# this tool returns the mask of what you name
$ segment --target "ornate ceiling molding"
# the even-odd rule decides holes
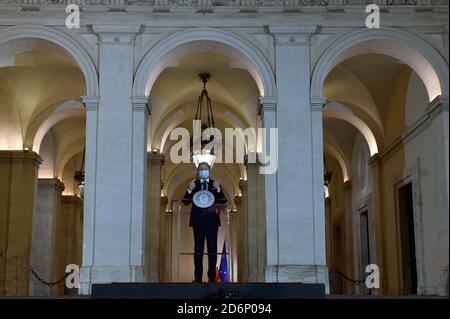
[[[98,6],[117,7],[140,6],[147,6],[161,8],[184,7],[209,7],[213,9],[217,7],[228,7],[235,8],[237,7],[250,12],[262,7],[290,8],[301,7],[312,7],[317,6],[324,7],[340,7],[363,6],[373,3],[383,6],[411,6],[426,7],[443,6],[448,5],[448,0],[0,0],[0,6],[16,6],[29,7],[34,6],[38,7],[45,6],[63,6],[69,4],[76,4],[82,6]]]

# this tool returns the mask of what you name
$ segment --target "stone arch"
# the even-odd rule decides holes
[[[25,38],[29,38],[46,40],[57,45],[63,49],[73,58],[80,68],[85,77],[86,85],[86,96],[94,97],[98,96],[98,75],[93,61],[84,48],[70,36],[62,32],[45,26],[37,25],[21,25],[17,26],[8,27],[0,31],[0,45],[4,45],[9,42],[12,41]]]
[[[50,131],[49,133],[42,137],[41,144],[42,145],[41,150],[39,154],[43,160],[39,168],[38,173],[38,178],[55,178],[55,148],[53,136]]]
[[[59,105],[51,115],[41,123],[35,133],[33,141],[33,150],[39,154],[41,144],[43,139],[46,134],[54,125],[63,120],[73,117],[83,116],[85,115],[85,111],[83,106],[79,101],[69,100]]]
[[[336,159],[339,164],[343,178],[344,183],[345,182],[349,180],[350,180],[349,169],[347,161],[343,154],[341,150],[326,139],[325,139],[323,143],[324,143],[324,153],[328,154],[332,157]]]
[[[378,153],[378,145],[375,136],[370,128],[366,123],[356,116],[347,108],[343,105],[339,103],[335,102],[331,102],[326,104],[323,114],[324,118],[335,118],[343,120],[349,123],[358,129],[359,131],[364,137],[370,150],[370,155],[372,156]]]
[[[65,188],[63,194],[64,195],[77,195],[80,197],[81,192],[77,182],[74,178],[75,173],[79,168],[78,166],[74,166],[73,163],[74,160],[78,162],[79,158],[83,159],[82,158],[84,151],[84,147],[83,149],[79,147],[75,147],[75,148],[68,150],[70,152],[69,156],[65,156],[62,160],[65,162],[60,161],[59,172],[60,175],[59,180],[63,183]],[[72,171],[73,168],[76,171]]]
[[[328,45],[318,59],[312,74],[310,95],[313,98],[323,98],[323,86],[326,77],[332,68],[344,60],[354,56],[366,53],[376,53],[391,56],[400,60],[411,67],[419,76],[427,88],[428,98],[430,102],[438,96],[448,97],[448,65],[439,53],[430,45],[426,41],[411,33],[396,29],[384,28],[381,30],[374,30],[360,29],[344,34],[337,35],[328,41]]]
[[[133,86],[133,96],[148,96],[151,88],[154,82],[159,75],[171,62],[169,53],[181,46],[196,41],[209,41],[223,44],[236,50],[243,58],[244,64],[241,66],[247,69],[254,79],[259,89],[261,96],[276,96],[276,85],[272,68],[264,55],[253,45],[241,37],[231,32],[210,28],[197,28],[177,32],[169,36],[162,40],[147,52],[141,61],[137,69]]]
[[[57,173],[56,177],[61,180],[63,180],[63,175],[64,169],[66,165],[72,157],[81,152],[82,152],[85,146],[85,140],[83,139],[78,139],[72,143],[68,146],[67,147],[64,152],[64,156],[56,163],[56,173]]]

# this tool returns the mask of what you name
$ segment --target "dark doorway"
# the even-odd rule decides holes
[[[412,183],[408,183],[398,189],[398,204],[399,212],[400,238],[401,260],[402,260],[401,267],[402,279],[401,294],[417,294],[417,271],[416,264],[415,241],[413,208]]]

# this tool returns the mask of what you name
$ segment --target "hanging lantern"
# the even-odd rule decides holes
[[[200,79],[203,83],[203,90],[198,98],[195,119],[201,122],[201,132],[202,132],[208,129],[214,129],[215,127],[214,119],[211,100],[206,89],[206,84],[211,77],[209,73],[200,73],[199,76]],[[201,139],[199,144],[201,145],[200,149],[193,149],[193,142],[191,138],[191,146],[192,148],[191,153],[193,161],[197,168],[200,163],[205,162],[212,168],[216,158],[214,154],[214,149],[205,149],[205,146],[214,140],[214,136],[210,134],[210,138],[206,140]],[[205,105],[206,110],[203,109]]]

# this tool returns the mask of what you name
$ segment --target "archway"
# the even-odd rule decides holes
[[[330,146],[342,151],[343,158],[348,158],[348,166],[351,178],[348,183],[343,183],[340,179],[332,181],[332,191],[327,213],[331,211],[327,226],[328,238],[335,238],[334,228],[337,224],[341,225],[339,238],[344,238],[345,264],[340,266],[347,277],[358,279],[364,278],[366,264],[375,264],[390,269],[383,273],[384,290],[400,294],[407,291],[420,294],[420,287],[427,284],[423,269],[426,261],[423,255],[424,240],[419,222],[415,227],[405,227],[405,219],[412,225],[411,220],[421,220],[421,205],[413,190],[420,191],[422,181],[418,176],[419,165],[417,158],[428,162],[433,147],[427,143],[423,144],[424,137],[431,122],[426,114],[434,106],[432,102],[448,95],[448,74],[442,71],[449,68],[437,51],[423,40],[405,31],[385,29],[381,30],[359,30],[343,35],[337,35],[324,41],[318,52],[312,79],[311,92],[312,98],[326,97],[327,101],[323,114],[325,131],[328,131],[328,137],[324,134],[328,154],[332,153]],[[374,294],[381,292],[354,286],[348,282],[340,292],[347,293]],[[333,176],[340,175],[343,170],[338,155],[335,151],[336,162],[328,156]],[[387,255],[396,256],[395,263],[386,263]],[[405,199],[403,186],[408,185],[408,200]],[[340,257],[331,253],[330,261]],[[415,234],[403,237],[406,230]],[[411,276],[405,275],[408,271],[415,272]],[[386,244],[388,237],[394,244]],[[431,199],[427,206],[434,206]],[[332,244],[327,250],[336,249]]]
[[[272,72],[267,62],[260,52],[245,41],[228,32],[206,29],[185,31],[175,34],[158,44],[147,53],[139,66],[134,87],[134,94],[138,96],[144,95],[149,97],[151,112],[149,128],[149,144],[147,148],[153,152],[147,156],[153,160],[162,152],[164,156],[164,164],[159,171],[148,166],[148,172],[153,172],[153,178],[148,178],[149,184],[154,180],[162,180],[162,190],[155,186],[148,186],[154,193],[147,204],[147,214],[155,216],[155,209],[164,212],[158,220],[176,220],[174,209],[170,204],[184,194],[183,189],[195,173],[193,164],[177,164],[171,163],[169,152],[174,143],[169,137],[172,130],[176,127],[184,127],[190,131],[195,112],[195,102],[202,88],[198,80],[198,72],[207,71],[212,76],[207,88],[212,99],[216,125],[222,133],[227,128],[257,128],[259,124],[259,96],[273,96],[276,92]],[[215,163],[211,174],[221,180],[234,220],[238,220],[241,209],[235,202],[235,197],[243,195],[238,185],[242,182],[254,183],[251,191],[256,193],[256,174],[247,179],[247,170],[242,163]],[[156,277],[190,282],[192,278],[174,278],[173,271],[174,260],[172,255],[172,275],[167,275],[168,267],[162,267],[167,274],[147,275],[152,279]],[[156,200],[156,194],[166,203],[156,208],[151,200]],[[234,262],[239,259],[237,246],[232,251]],[[160,235],[159,247],[165,246],[161,241],[167,242],[173,235],[163,239]],[[256,213],[256,202],[251,202],[252,213]],[[252,245],[257,246],[256,236],[251,239]],[[241,229],[243,233],[235,236],[243,236],[246,227],[242,225]],[[249,200],[249,196],[245,195],[242,200]],[[245,150],[250,150],[244,140]],[[147,223],[153,232],[155,227]],[[236,271],[233,280],[238,279]],[[243,135],[236,138],[244,139]],[[250,212],[250,206],[245,212]],[[229,243],[231,248],[235,243]],[[261,253],[256,251],[251,254]]]
[[[376,53],[391,56],[398,59],[409,66],[419,75],[427,89],[429,103],[438,96],[448,97],[448,75],[445,71],[448,67],[448,65],[435,49],[431,47],[428,43],[416,36],[408,32],[395,29],[384,28],[381,30],[371,30],[363,29],[354,31],[343,35],[341,34],[336,35],[327,40],[322,47],[324,48],[315,65],[311,80],[311,98],[319,98],[323,97],[323,87],[325,79],[334,66],[345,60],[357,55],[368,53]]]
[[[13,55],[23,50],[23,46],[7,48],[7,44],[22,39],[40,39],[52,43],[67,53],[76,63],[82,71],[86,80],[86,96],[93,97],[98,96],[98,78],[96,68],[92,58],[80,44],[69,36],[62,32],[39,25],[19,25],[21,26],[16,26],[5,28],[0,31],[0,43],[2,46],[2,52],[6,49],[4,57]]]
[[[372,156],[378,153],[378,147],[377,142],[373,133],[368,125],[356,116],[348,109],[344,106],[336,102],[331,102],[326,105],[324,112],[324,118],[335,118],[340,119],[349,123],[359,130],[365,138],[368,145],[370,149],[370,155]]]
[[[6,145],[0,141],[0,148],[15,154],[18,159],[25,157],[32,159],[29,164],[21,163],[21,168],[21,187],[13,187],[22,195],[17,196],[12,192],[10,196],[15,196],[22,203],[20,207],[14,204],[6,208],[6,214],[22,217],[9,220],[9,224],[1,225],[12,229],[19,226],[22,231],[15,231],[20,238],[11,237],[6,245],[0,245],[7,250],[3,257],[16,259],[26,266],[18,270],[20,276],[15,276],[15,284],[7,278],[15,271],[11,265],[0,269],[0,281],[9,283],[3,287],[6,294],[28,295],[47,295],[64,293],[64,291],[50,291],[27,272],[30,266],[45,280],[50,282],[62,276],[65,270],[64,262],[57,270],[52,266],[57,255],[54,251],[54,217],[60,213],[62,193],[64,186],[56,174],[67,149],[67,145],[74,141],[67,136],[77,139],[77,133],[81,134],[81,143],[84,144],[84,110],[78,101],[81,96],[94,96],[98,94],[97,72],[89,54],[78,42],[62,32],[41,26],[24,25],[5,28],[0,31],[0,81],[6,81],[8,85],[0,85],[4,91],[0,103],[9,105],[12,114],[1,115],[19,128],[0,135],[17,143]],[[31,165],[35,167],[30,170],[26,166]],[[64,251],[71,248],[62,246]],[[38,163],[42,163],[39,170]],[[6,126],[0,125],[3,130]]]
[[[207,41],[210,43],[215,43],[219,46],[211,50],[222,52],[223,44],[231,56],[239,57],[242,61],[241,67],[244,67],[252,76],[257,84],[261,96],[271,97],[277,95],[276,86],[272,69],[266,59],[260,51],[241,37],[230,32],[211,28],[197,28],[199,29],[181,31],[173,34],[165,39],[149,50],[141,62],[136,73],[133,89],[133,96],[148,96],[155,81],[159,74],[175,60],[180,56],[198,51],[198,46],[191,46],[196,41]],[[187,47],[182,45],[187,43]]]

